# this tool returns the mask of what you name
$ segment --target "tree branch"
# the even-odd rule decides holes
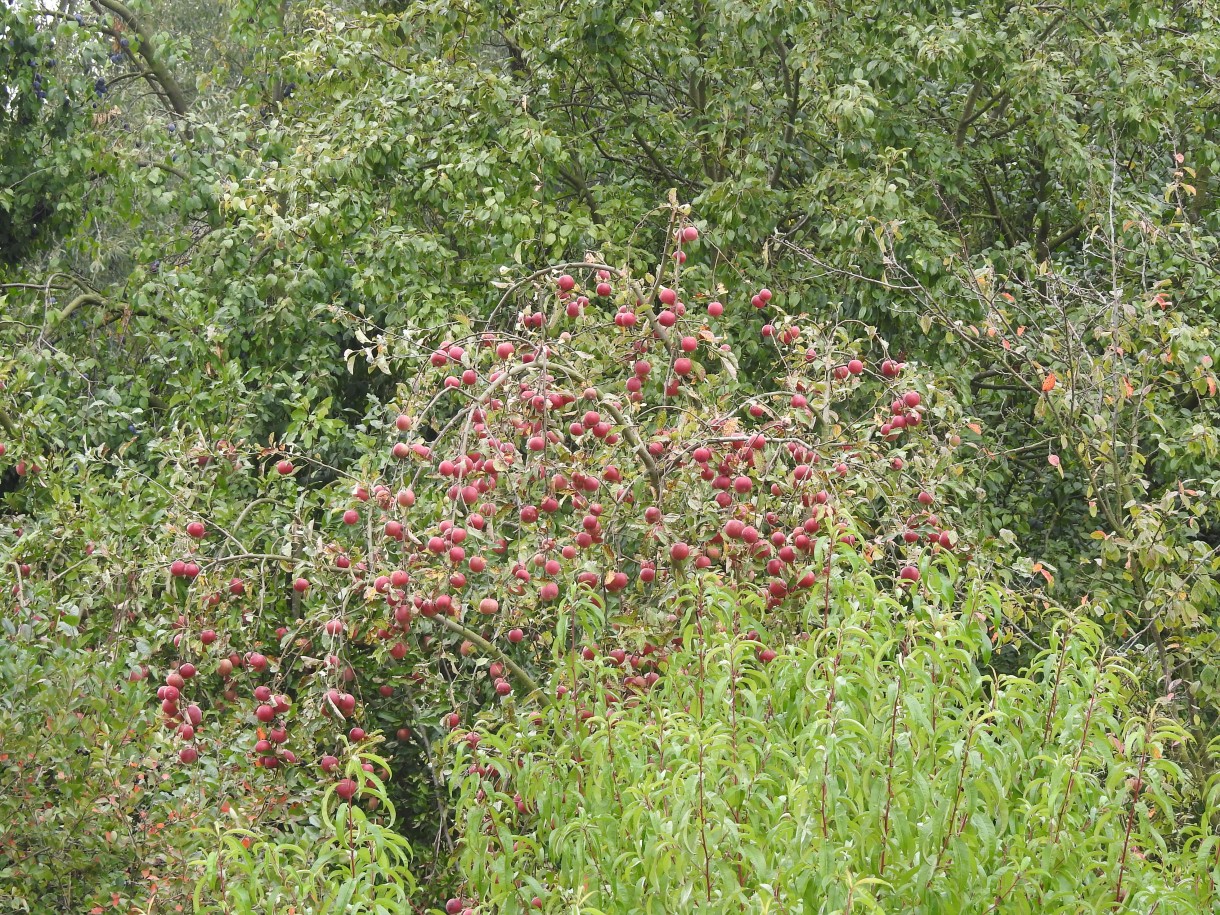
[[[155,168],[177,177],[185,181],[189,180],[189,175],[176,167],[166,164],[141,159],[136,162],[143,167]]]
[[[790,74],[787,65],[787,49],[782,40],[777,39],[776,44],[787,101],[786,119],[782,137],[784,150],[791,146],[794,136],[796,119],[799,112],[800,98],[800,71]],[[777,156],[769,184],[773,189],[778,186],[785,154],[782,150]]]
[[[980,171],[980,181],[988,206],[999,225],[1003,236],[1010,249],[1017,248],[1017,240],[1001,210],[986,175]]]
[[[186,118],[188,108],[185,96],[179,84],[157,54],[149,33],[136,15],[119,0],[91,0],[95,8],[101,7],[115,14],[137,35],[138,39],[135,49],[151,71],[147,76],[150,83],[155,81],[163,91],[172,111],[181,117]]]
[[[61,324],[74,314],[81,307],[87,304],[91,304],[100,306],[105,304],[102,297],[94,293],[86,292],[78,295],[69,302],[58,314],[56,318],[56,325]]]
[[[962,114],[955,132],[955,145],[961,147],[964,143],[966,131],[973,119],[973,113],[976,102],[982,88],[982,81],[978,80],[971,87],[967,96]]]
[[[444,615],[431,616],[432,622],[439,622],[442,626],[472,642],[481,649],[504,663],[530,695],[536,695],[544,705],[550,705],[550,700],[529,674],[495,645],[464,625]]]
[[[636,451],[645,467],[656,495],[659,501],[662,495],[661,474],[653,458],[640,438],[634,425],[628,422],[616,405],[607,397],[603,396],[600,403],[613,418],[623,427],[625,436]]]
[[[1085,227],[1083,223],[1079,223],[1047,242],[1046,247],[1048,252],[1053,252],[1062,245],[1070,241],[1082,233]]]

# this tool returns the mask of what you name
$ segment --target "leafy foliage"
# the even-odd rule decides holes
[[[219,848],[207,855],[193,898],[196,912],[295,910],[329,912],[383,912],[399,910],[408,905],[415,884],[409,866],[411,854],[408,842],[392,829],[392,819],[384,824],[371,818],[356,804],[339,802],[332,785],[322,800],[318,833],[297,844],[236,827],[218,836]],[[384,787],[376,776],[367,774],[363,766],[387,765],[386,761],[370,754],[356,755],[348,762],[347,776],[361,783],[360,792],[371,804],[389,804]]]
[[[402,909],[506,910],[522,905],[607,911],[768,906],[775,908],[1208,907],[1215,847],[1220,466],[1216,347],[1217,9],[1197,0],[1168,8],[1140,0],[962,7],[888,0],[837,6],[708,0],[648,6],[627,0],[211,5],[185,0],[4,5],[0,27],[0,554],[5,695],[0,701],[0,899],[11,908]],[[732,779],[799,786],[738,797]],[[706,756],[692,812],[690,755]],[[603,759],[620,727],[640,738]]]
[[[1143,910],[1202,911],[1214,905],[1211,829],[1180,802],[1188,777],[1167,755],[1186,734],[1156,707],[1132,715],[1131,671],[1123,658],[1106,652],[1099,627],[1082,619],[1066,620],[1023,676],[997,676],[986,668],[993,650],[985,628],[1001,616],[1007,597],[993,584],[961,582],[947,559],[942,572],[958,593],[909,608],[879,588],[862,563],[833,585],[831,624],[807,638],[789,644],[760,603],[702,577],[685,584],[674,603],[683,625],[659,687],[628,702],[611,702],[617,673],[604,656],[573,668],[589,719],[572,703],[530,720],[497,724],[475,753],[459,753],[455,764],[477,761],[463,781],[464,865],[472,895],[494,912],[525,912],[538,897],[544,911],[794,911],[997,909],[1014,912]],[[769,665],[756,657],[762,644],[787,644]],[[821,613],[813,600],[806,618]]]
[[[29,17],[15,14],[7,5],[0,20],[0,72],[4,91],[0,98],[6,116],[0,129],[0,148],[5,152],[0,168],[0,268],[16,265],[37,250],[40,243],[74,227],[82,215],[78,202],[85,182],[87,164],[97,149],[85,129],[87,114],[80,103],[90,93],[85,79],[75,71],[72,51],[68,47],[66,59],[60,55],[63,44],[36,27]]]

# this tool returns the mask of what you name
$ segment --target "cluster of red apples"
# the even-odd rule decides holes
[[[663,280],[637,281],[625,271],[591,260],[524,281],[506,298],[530,301],[511,327],[444,341],[407,371],[377,479],[354,479],[337,491],[321,547],[297,561],[286,579],[259,580],[219,550],[209,556],[209,518],[192,518],[182,526],[181,556],[170,569],[196,603],[160,700],[182,741],[181,761],[196,760],[200,706],[180,707],[183,686],[198,672],[216,672],[223,699],[259,731],[255,764],[270,769],[298,759],[284,744],[294,717],[333,721],[352,746],[366,739],[374,705],[401,685],[426,694],[427,679],[443,657],[468,658],[462,708],[444,711],[439,726],[465,734],[472,707],[533,696],[545,702],[583,702],[584,691],[565,666],[550,670],[550,635],[623,701],[639,701],[666,672],[666,648],[680,622],[670,601],[676,587],[700,574],[758,595],[776,616],[809,609],[808,626],[816,625],[837,556],[848,550],[891,572],[897,590],[918,588],[922,567],[936,552],[960,548],[955,535],[932,510],[932,494],[948,465],[915,370],[887,356],[875,337],[854,342],[802,316],[804,328],[780,312],[775,293],[759,288],[736,308],[724,291],[683,301],[680,267],[699,232],[679,226]],[[725,324],[764,320],[775,356],[769,393],[746,395],[736,379],[740,368]],[[215,617],[242,600],[248,589],[278,589],[275,634],[221,626]],[[326,647],[322,672],[298,683],[277,663],[276,652],[321,641]],[[561,613],[581,602],[599,609],[603,627],[554,630]],[[783,659],[783,637],[773,645],[757,626],[744,631],[760,664]],[[239,666],[265,678],[242,700],[230,680]],[[273,464],[268,479],[289,478],[311,458],[301,453]],[[324,772],[343,771],[339,741],[317,752]],[[356,797],[361,787],[349,777],[340,783],[340,798]]]

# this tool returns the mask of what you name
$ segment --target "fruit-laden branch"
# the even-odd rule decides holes
[[[146,78],[164,93],[165,99],[174,113],[185,118],[188,110],[185,95],[176,80],[155,51],[155,47],[147,30],[135,14],[119,0],[91,0],[93,6],[100,13],[103,8],[115,14],[136,34],[139,40],[135,49],[149,69]]]
[[[485,652],[494,656],[504,663],[530,695],[536,695],[543,704],[550,704],[550,700],[528,673],[510,658],[500,649],[464,625],[446,616],[438,615],[431,619],[453,632],[467,639]]]
[[[609,398],[603,397],[600,402],[603,407],[624,430],[625,435],[644,465],[658,500],[662,494],[661,474],[657,465],[640,437],[634,425],[628,421],[617,407]]]
[[[513,295],[526,285],[546,275],[563,270],[588,269],[613,271],[615,269],[606,264],[586,261],[571,261],[551,265],[537,270],[508,286],[498,302],[492,310],[484,323],[487,327],[491,326],[500,311]]]
[[[660,470],[658,466],[639,435],[638,430],[621,412],[612,398],[603,394],[598,401],[618,424],[623,427],[624,433],[628,441],[632,446],[649,476],[651,484],[658,499],[662,496],[662,479]],[[564,373],[570,378],[575,378],[574,373],[563,369]]]

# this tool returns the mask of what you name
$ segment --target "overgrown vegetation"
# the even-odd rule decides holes
[[[9,1],[0,18],[0,493],[0,908],[16,911],[700,911],[1206,911],[1216,906],[1220,664],[1220,405],[1216,373],[1220,16],[1212,3],[933,4],[603,0],[312,5],[98,0],[52,6]]]

